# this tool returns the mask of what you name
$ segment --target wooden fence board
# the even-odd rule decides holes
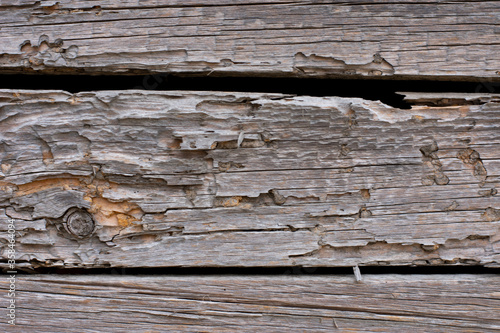
[[[484,95],[480,103],[468,103],[464,96],[457,105],[421,105],[418,96],[409,96],[418,103],[410,110],[396,109],[378,102],[354,98],[289,96],[276,94],[229,93],[174,91],[170,92],[116,91],[71,94],[59,91],[25,91],[1,90],[0,95],[0,157],[1,165],[0,220],[3,255],[6,259],[8,220],[13,219],[17,227],[18,264],[24,267],[162,267],[185,266],[292,266],[417,265],[471,265],[500,266],[500,208],[497,193],[500,172],[499,147],[500,106],[497,95]]]
[[[65,1],[6,0],[0,6],[0,73],[149,73],[162,72],[166,73],[227,76],[240,75],[318,77],[364,77],[458,79],[500,80],[500,7],[496,1],[477,1],[391,0],[382,2],[351,0],[342,2],[293,0],[260,1],[248,0],[238,2],[222,0],[200,1],[170,1],[166,3],[147,1]]]
[[[128,331],[141,332],[233,332],[240,329],[249,332],[367,332],[500,332],[500,278],[496,275],[460,275],[364,275],[361,283],[355,281],[353,276],[290,275],[278,276],[129,276],[97,275],[73,276],[18,276],[16,296],[16,326],[8,326],[1,320],[0,327],[4,332],[80,332],[84,333]],[[8,289],[7,283],[1,279],[0,289]]]

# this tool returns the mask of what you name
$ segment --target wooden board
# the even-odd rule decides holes
[[[500,80],[500,7],[496,1],[452,1],[416,0],[362,1],[248,0],[235,2],[227,0],[195,1],[130,1],[104,0],[66,1],[4,0],[0,5],[0,73],[174,73],[182,75],[252,75],[265,76],[411,78]]]
[[[356,283],[353,276],[204,276],[114,276],[104,275],[70,276],[18,276],[16,301],[17,309],[17,326],[8,326],[0,320],[0,329],[5,332],[75,332],[75,327],[81,333],[126,331],[141,332],[234,332],[243,329],[247,332],[386,332],[500,332],[500,278],[495,275],[435,275],[431,276],[413,275],[363,275],[363,283]],[[2,278],[0,289],[9,289]]]
[[[418,103],[410,110],[395,109],[379,102],[354,98],[290,96],[242,93],[114,91],[71,94],[59,91],[24,91],[2,90],[0,94],[1,229],[4,240],[9,219],[15,220],[17,232],[17,261],[20,267],[120,267],[243,266],[462,265],[500,266],[500,205],[497,195],[500,171],[500,109],[499,96],[487,95],[445,96],[437,102],[436,96],[409,94],[408,99]],[[5,259],[7,242],[1,244]]]

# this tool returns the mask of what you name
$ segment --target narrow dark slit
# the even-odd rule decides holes
[[[310,267],[290,266],[288,267],[170,267],[148,268],[65,268],[43,267],[38,268],[33,271],[26,272],[18,271],[18,273],[23,274],[35,273],[36,274],[92,274],[115,275],[353,275],[353,267]],[[500,274],[500,268],[492,268],[481,266],[420,266],[416,267],[408,266],[359,266],[362,275],[403,274],[418,274],[425,275],[448,274]]]
[[[0,89],[64,90],[73,93],[85,91],[138,89],[167,91],[174,90],[214,91],[276,93],[311,96],[320,96],[358,97],[370,100],[379,100],[388,105],[403,109],[409,109],[411,105],[403,100],[403,96],[396,93],[401,91],[422,92],[490,93],[500,93],[500,82],[431,81],[419,80],[357,79],[317,79],[295,78],[241,77],[179,77],[166,74],[153,74],[144,76],[120,75],[110,76],[74,75],[0,75]]]

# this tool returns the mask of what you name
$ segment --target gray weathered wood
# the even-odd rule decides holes
[[[500,205],[497,194],[500,171],[500,107],[497,96],[485,96],[480,104],[436,106],[415,105],[411,110],[395,109],[379,102],[353,98],[323,97],[300,97],[246,93],[113,91],[71,94],[59,91],[24,91],[2,90],[0,94],[1,238],[7,239],[7,219],[14,218],[18,232],[18,263],[24,267],[51,266],[78,267],[247,266],[464,265],[500,266]]]
[[[51,73],[148,73],[161,72],[204,75],[250,75],[273,76],[430,78],[453,79],[469,78],[500,80],[500,7],[497,1],[441,1],[429,0],[349,1],[261,0],[230,1],[226,0],[196,1],[159,1],[78,0],[66,1],[4,0],[0,5],[0,73],[38,72]]]
[[[500,278],[495,275],[408,275],[363,275],[363,283],[356,283],[353,276],[208,276],[204,277],[182,276],[36,276],[17,276],[17,326],[8,326],[4,320],[0,321],[0,329],[4,332],[50,332],[174,332],[313,332],[500,332]],[[1,279],[0,289],[8,289],[6,281]]]

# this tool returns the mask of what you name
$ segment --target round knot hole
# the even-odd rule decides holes
[[[67,213],[64,219],[66,223],[66,228],[69,233],[79,238],[85,238],[89,236],[93,233],[95,226],[94,222],[91,215],[86,211],[81,209],[75,208],[71,208]]]

